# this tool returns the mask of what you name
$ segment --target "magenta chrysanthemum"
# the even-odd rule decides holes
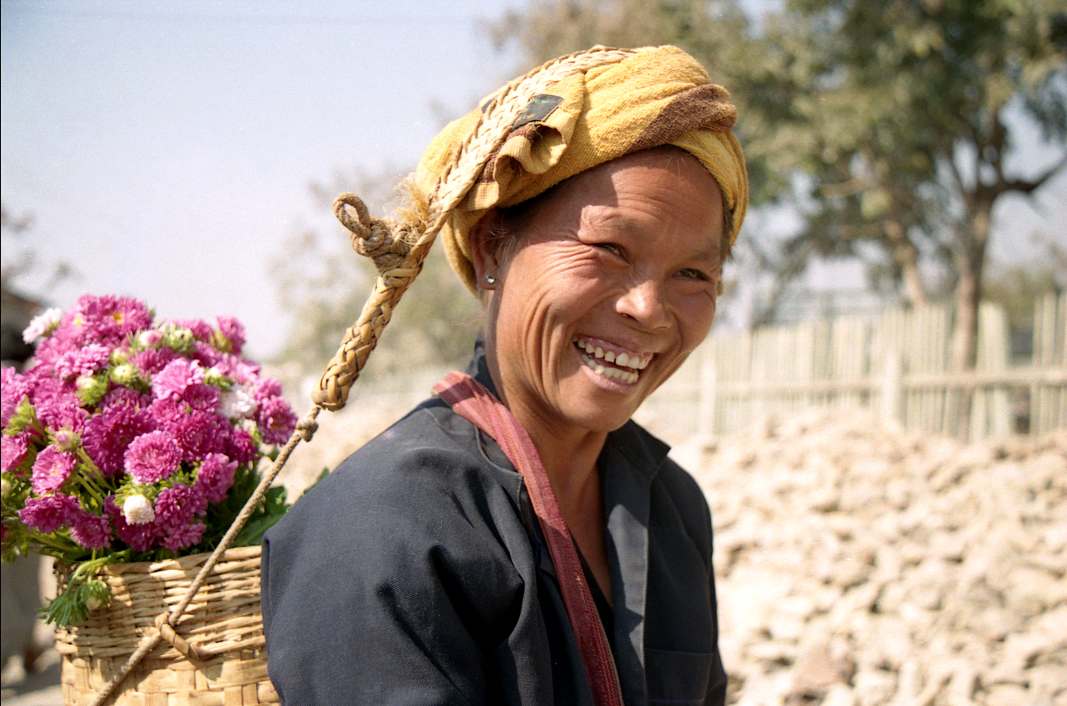
[[[121,343],[128,336],[152,325],[152,313],[145,304],[132,298],[107,295],[101,296],[86,295],[80,298],[75,305],[72,318],[79,318],[83,320],[82,328],[87,338],[81,340],[95,340],[113,343]]]
[[[7,473],[12,472],[26,460],[29,446],[28,434],[22,433],[17,435],[3,434],[0,438],[0,471]]]
[[[228,377],[238,384],[247,385],[256,381],[261,373],[261,369],[259,365],[246,361],[234,355],[224,353],[220,355],[213,368],[221,374]]]
[[[199,341],[195,341],[192,347],[191,357],[200,363],[205,369],[209,369],[217,365],[222,359],[225,354],[214,347],[211,343]]]
[[[156,501],[155,508],[156,515],[155,524],[160,535],[164,546],[175,551],[191,546],[199,542],[206,528],[203,522],[195,520],[206,512],[207,500],[200,488],[179,485],[162,491]]]
[[[198,521],[193,523],[179,527],[163,536],[162,542],[164,546],[176,552],[195,545],[200,542],[206,529],[205,522]]]
[[[148,349],[137,351],[131,356],[131,363],[145,374],[149,375],[153,375],[161,371],[172,361],[178,358],[178,354],[174,351],[168,348],[161,348],[157,349]]]
[[[31,478],[31,482],[35,492],[39,494],[43,494],[59,490],[76,468],[76,460],[74,456],[53,445],[49,445],[38,454],[34,462]]]
[[[85,548],[92,550],[97,550],[109,547],[111,543],[111,526],[107,517],[98,515],[85,510],[79,510],[75,514],[71,522],[70,534],[72,539]]]
[[[81,504],[74,498],[69,496],[56,494],[27,499],[25,505],[19,512],[19,516],[22,523],[42,534],[49,534],[70,523],[73,519]]]
[[[290,406],[281,397],[270,397],[261,402],[257,417],[260,432],[265,443],[276,445],[284,444],[295,430],[297,419]]]
[[[271,398],[282,396],[282,388],[281,384],[278,380],[271,378],[259,378],[252,387],[252,393],[255,400],[261,403]]]
[[[99,406],[99,410],[108,410],[116,406],[123,406],[138,410],[143,409],[150,405],[152,400],[150,395],[143,394],[137,390],[124,387],[116,387],[106,394]]]
[[[208,454],[218,449],[221,441],[222,430],[218,425],[219,418],[215,415],[204,412],[192,412],[182,418],[172,427],[172,431],[182,450],[183,460],[193,462],[201,460]]]
[[[214,412],[218,405],[220,394],[220,390],[216,387],[202,383],[196,383],[188,386],[185,390],[182,398],[192,409],[203,411]]]
[[[126,521],[122,509],[115,505],[113,497],[109,497],[105,506],[106,513],[119,539],[133,549],[139,551],[146,551],[154,545],[159,535],[157,527],[153,521],[142,524],[131,524]]]
[[[259,449],[251,433],[244,429],[236,426],[227,440],[226,449],[226,454],[242,466],[250,467],[259,454]]]
[[[124,457],[126,470],[137,483],[152,484],[169,477],[178,469],[181,461],[181,448],[173,435],[166,431],[156,430],[142,435],[133,440],[127,449]]]
[[[0,427],[6,428],[22,400],[28,397],[30,386],[28,379],[24,375],[19,375],[13,367],[4,367],[0,376]]]
[[[240,355],[245,343],[245,330],[243,325],[235,318],[231,317],[220,316],[216,319],[220,334],[229,342],[230,350],[229,352],[235,355]]]
[[[86,424],[82,439],[83,446],[91,459],[105,475],[110,476],[121,472],[124,467],[126,452],[131,442],[152,429],[146,412],[137,409],[131,405],[121,404],[114,404],[103,409],[97,414],[91,417]]]
[[[152,390],[155,397],[161,399],[167,398],[182,399],[187,388],[191,385],[202,383],[205,371],[199,363],[182,358],[176,358],[166,365],[153,379]]]
[[[198,471],[196,483],[203,492],[208,502],[219,502],[223,500],[233,483],[237,462],[230,460],[223,454],[215,453],[206,457]]]
[[[55,363],[56,374],[63,380],[94,374],[108,365],[111,349],[101,344],[91,343],[77,349],[69,350],[59,356]]]
[[[72,386],[65,385],[55,378],[36,375],[31,377],[32,382],[31,399],[35,409],[37,418],[46,426],[53,430],[64,428],[77,432],[82,430],[90,413],[83,408]]]

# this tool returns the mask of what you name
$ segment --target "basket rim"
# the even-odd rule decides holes
[[[201,565],[205,562],[212,552],[208,551],[200,553],[169,559],[147,562],[119,562],[102,566],[97,573],[116,577],[128,573],[151,573],[170,570],[179,570],[186,571]],[[219,557],[219,562],[250,560],[261,553],[261,546],[257,545],[227,549]],[[56,572],[69,573],[74,570],[75,564],[56,561]]]

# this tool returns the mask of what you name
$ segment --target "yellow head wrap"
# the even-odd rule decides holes
[[[478,178],[440,231],[449,261],[469,289],[475,290],[469,231],[491,207],[512,207],[587,169],[636,151],[667,144],[678,146],[696,157],[718,182],[734,220],[729,242],[736,240],[748,202],[747,172],[740,145],[731,131],[737,116],[726,89],[710,83],[707,73],[692,57],[674,46],[637,49],[620,60],[568,75],[533,97],[512,126],[502,145],[489,159]],[[481,118],[481,110],[475,110],[450,124],[433,140],[421,160],[416,174],[416,188],[427,194],[447,170]]]

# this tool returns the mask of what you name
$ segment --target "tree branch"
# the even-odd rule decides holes
[[[1033,180],[1025,180],[1017,179],[1009,181],[1005,180],[1000,181],[994,189],[996,196],[1011,191],[1029,194],[1039,188],[1067,165],[1067,153],[1057,163],[1048,169],[1045,173]]]

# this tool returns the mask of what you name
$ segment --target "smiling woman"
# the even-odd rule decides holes
[[[590,51],[591,64],[553,79],[529,101],[441,229],[451,264],[485,305],[484,326],[468,371],[447,376],[431,399],[355,454],[301,501],[265,538],[262,600],[272,679],[285,703],[723,704],[727,679],[719,658],[710,515],[696,483],[667,457],[667,447],[629,420],[643,401],[677,369],[708,333],[715,313],[722,265],[743,218],[747,197],[746,166],[731,129],[736,115],[724,89],[710,84],[703,69],[676,47]],[[415,207],[452,168],[479,129],[481,110],[450,124],[427,150],[416,176]],[[553,63],[518,82],[536,81]]]

